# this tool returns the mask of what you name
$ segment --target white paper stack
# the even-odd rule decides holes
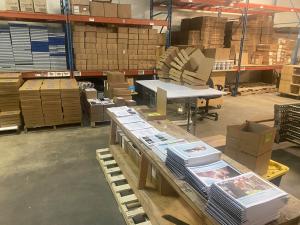
[[[254,173],[250,172],[216,183],[212,184],[209,195],[207,210],[210,214],[222,224],[227,225],[261,225],[266,224],[278,218],[279,216],[279,211],[286,203],[288,198],[288,194],[272,184],[264,180]]]
[[[31,43],[30,39],[29,28],[27,24],[18,24],[10,23],[9,28],[10,26],[10,31],[12,44],[14,59],[16,67],[16,70],[22,71],[27,70],[32,70],[33,68],[33,63],[31,49]]]
[[[240,175],[241,173],[237,170],[221,159],[220,161],[205,165],[192,167],[187,167],[186,174],[186,178],[187,182],[206,198],[210,188],[212,184],[230,178]]]
[[[117,117],[125,117],[133,115],[137,115],[137,112],[133,109],[126,106],[121,106],[123,107],[113,107],[106,109],[109,111],[113,113]]]
[[[36,71],[37,70],[50,70],[50,57],[49,48],[48,31],[48,27],[42,26],[30,26],[31,47],[32,49],[33,65]]]
[[[182,139],[176,139],[176,140],[160,143],[155,143],[151,148],[156,155],[164,162],[166,162],[167,154],[168,149],[174,146],[180,144],[182,144],[189,143]]]
[[[0,53],[1,51],[0,58],[0,70],[2,71],[6,71],[15,70],[14,56],[13,53],[12,45],[11,43],[10,32],[8,24],[1,24],[0,29]]]
[[[166,165],[180,178],[184,178],[185,174],[186,167],[197,166],[212,163],[220,160],[221,152],[214,148],[201,141],[194,142],[185,144],[179,144],[172,147],[168,149],[167,154]]]

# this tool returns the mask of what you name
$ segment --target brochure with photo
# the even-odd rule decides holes
[[[235,177],[241,174],[240,172],[224,161],[222,160],[207,165],[191,167],[187,167],[187,169],[192,176],[197,179],[207,187],[211,186],[213,183],[221,181],[230,178]]]
[[[160,143],[165,142],[172,141],[176,140],[176,138],[164,132],[162,132],[152,135],[150,135],[140,136],[140,140],[147,146],[149,147],[156,143]]]
[[[178,144],[182,144],[187,143],[185,140],[181,139],[175,139],[177,140],[170,141],[163,143],[155,143],[152,147],[151,149],[158,155],[160,159],[164,162],[166,161],[167,154],[167,150],[171,147]]]

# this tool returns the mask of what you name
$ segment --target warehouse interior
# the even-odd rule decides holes
[[[0,180],[0,224],[11,225],[23,224],[92,225],[116,224],[139,225],[163,224],[168,225],[237,224],[287,224],[296,225],[300,224],[300,57],[300,3],[296,0],[166,0],[5,0],[0,2]]]

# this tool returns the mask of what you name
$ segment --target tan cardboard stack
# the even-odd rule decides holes
[[[227,127],[226,146],[224,153],[233,159],[241,163],[260,175],[265,175],[267,172],[272,152],[272,144],[273,146],[276,131],[275,128],[260,124],[248,122],[244,123],[246,124],[229,126]]]
[[[25,127],[28,128],[32,128],[45,126],[44,118],[43,114],[41,98],[40,91],[41,85],[42,87],[43,80],[27,80],[22,86],[19,90],[21,103],[22,113],[24,119]]]
[[[64,124],[77,123],[81,123],[81,108],[80,97],[79,88],[76,80],[74,79],[61,79],[60,82],[60,90],[61,100],[63,112],[63,120]]]
[[[73,44],[74,48],[76,69],[80,71],[89,70],[98,70],[107,71],[135,69],[155,69],[157,57],[161,51],[160,47],[164,45],[163,39],[164,35],[156,33],[158,31],[154,29],[131,27],[120,27],[116,28],[86,25],[82,24],[77,24],[73,26]]]
[[[157,69],[157,73],[160,79],[163,80],[169,80],[169,78],[170,74],[169,74],[171,66],[171,62],[172,62],[174,57],[176,57],[178,52],[179,52],[179,48],[172,46],[171,46],[162,54],[157,62],[157,64],[156,66],[158,70]]]
[[[111,0],[71,0],[71,4],[72,12],[75,15],[86,15],[103,17],[116,18],[131,18],[131,5],[129,4],[119,4],[111,3]]]
[[[18,11],[31,12],[43,13],[47,13],[47,5],[46,0],[5,0],[5,4],[6,10]]]
[[[108,72],[107,75],[107,81],[105,84],[105,96],[111,98],[109,99],[113,99],[117,97],[121,97],[125,99],[126,100],[132,100],[131,92],[128,87],[129,87],[129,84],[126,82],[124,74],[119,72]]]
[[[0,127],[20,126],[21,124],[20,113],[20,106],[19,102],[20,100],[19,95],[19,91],[18,90],[22,83],[21,75],[17,73],[2,73],[4,74],[0,74]]]
[[[291,95],[299,97],[300,95],[300,66],[298,65],[284,65],[281,72],[281,77],[280,81],[279,90],[280,93],[285,94]]]
[[[63,119],[62,106],[60,90],[60,80],[58,79],[45,79],[40,89],[41,95],[43,112],[45,124],[46,126],[50,126],[63,124]]]

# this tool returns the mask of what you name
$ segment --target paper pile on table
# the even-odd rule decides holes
[[[198,142],[193,142],[185,144],[179,144],[172,147],[168,149],[167,154],[166,164],[175,174],[181,178],[185,178],[186,167],[197,166],[214,162],[220,160],[221,152],[214,148],[201,141],[196,141]]]
[[[166,142],[162,142],[153,144],[152,148],[151,148],[156,155],[164,162],[166,162],[167,154],[168,149],[175,146],[179,144],[182,144],[189,143],[182,139],[174,139],[176,140]]]
[[[288,198],[288,194],[267,181],[264,180],[254,173],[250,172],[216,183],[212,184],[210,191],[207,210],[216,220],[225,225],[251,225],[258,224],[256,225],[266,224],[278,218],[279,216],[279,211],[286,203]]]
[[[186,179],[188,183],[192,185],[195,189],[205,197],[207,197],[210,188],[212,184],[233,177],[240,175],[241,173],[223,160],[222,160],[206,165],[191,167],[187,167],[186,174]]]

